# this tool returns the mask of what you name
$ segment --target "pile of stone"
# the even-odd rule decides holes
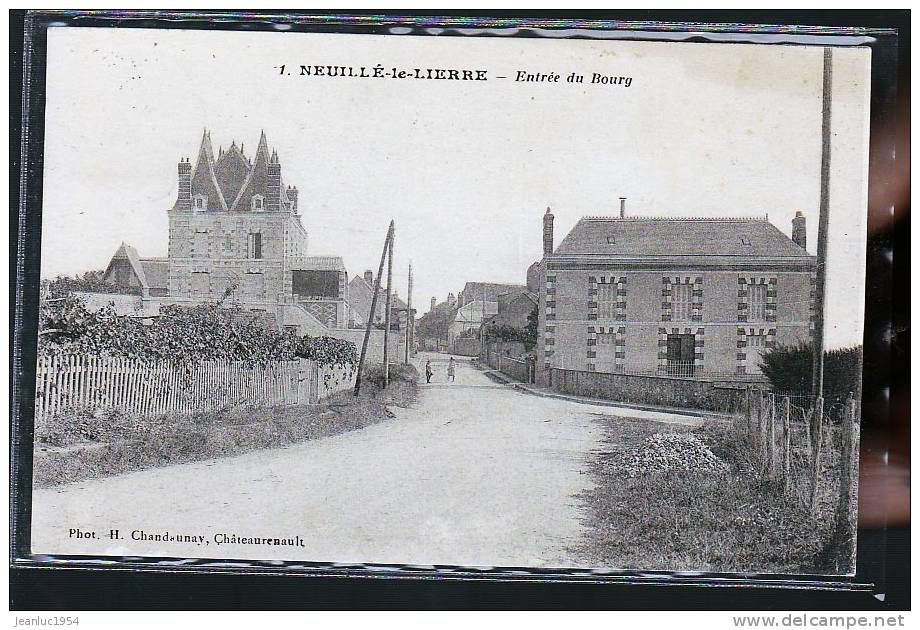
[[[714,454],[696,435],[685,433],[656,433],[645,440],[643,444],[632,450],[621,452],[614,463],[618,473],[631,478],[654,473],[677,471],[712,473],[723,472],[728,469],[728,465]]]

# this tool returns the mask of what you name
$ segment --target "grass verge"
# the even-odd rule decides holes
[[[578,551],[586,565],[619,569],[724,572],[821,573],[823,550],[830,526],[826,520],[813,516],[778,489],[753,474],[742,449],[726,423],[713,422],[692,430],[728,467],[708,472],[668,470],[629,476],[618,463],[636,451],[655,433],[692,431],[688,427],[604,416],[606,450],[595,454],[590,465],[596,487],[579,495],[587,507],[588,538]]]
[[[230,408],[187,415],[163,414],[143,417],[118,410],[108,410],[100,414],[78,413],[52,418],[35,427],[33,482],[34,487],[45,487],[173,464],[235,455],[252,450],[278,447],[304,441],[328,437],[369,426],[389,419],[388,406],[407,407],[415,401],[417,393],[417,373],[412,366],[393,366],[389,388],[382,390],[373,368],[365,374],[366,384],[357,398],[350,390],[339,392],[317,405]]]

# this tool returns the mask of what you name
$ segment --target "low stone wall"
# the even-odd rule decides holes
[[[498,369],[503,373],[519,382],[526,383],[530,383],[528,361],[506,357],[499,357],[498,364]]]
[[[646,404],[729,413],[740,412],[746,408],[746,382],[721,382],[690,378],[603,373],[552,368],[550,387],[558,392],[638,404]]]
[[[453,343],[453,353],[462,356],[479,356],[481,349],[481,345],[479,340],[474,338],[467,338],[457,337]]]

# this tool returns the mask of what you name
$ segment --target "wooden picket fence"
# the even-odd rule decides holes
[[[240,361],[205,361],[193,364],[168,361],[144,361],[111,357],[75,356],[40,357],[37,364],[35,410],[36,420],[81,408],[116,408],[141,414],[186,413],[238,406],[312,404],[353,384],[353,376],[347,368],[339,369],[321,366],[311,360],[278,361],[265,364],[250,364]]]

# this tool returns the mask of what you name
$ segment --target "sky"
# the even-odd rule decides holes
[[[395,220],[394,286],[405,297],[409,261],[413,265],[415,307],[427,312],[432,295],[441,302],[469,281],[524,283],[527,266],[542,256],[542,214],[552,207],[557,246],[582,215],[617,215],[620,197],[627,197],[627,214],[682,217],[765,216],[788,235],[797,209],[808,217],[808,251],[815,252],[820,188],[822,50],[817,47],[513,38],[203,31],[55,27],[49,28],[42,250],[43,277],[103,268],[122,240],[136,247],[141,256],[166,256],[169,210],[177,194],[176,165],[181,157],[196,157],[203,129],[210,130],[215,152],[235,140],[253,155],[262,129],[280,157],[285,183],[299,187],[299,210],[309,234],[309,255],[341,255],[351,276],[377,268],[387,224]],[[831,197],[828,268],[827,343],[836,348],[861,342],[864,295],[868,133],[869,50],[837,49],[834,53]],[[300,64],[398,68],[486,70],[486,82],[300,76]],[[559,82],[515,82],[518,72],[560,75]],[[631,78],[630,85],[590,83],[593,74]],[[572,72],[585,76],[583,84],[565,81]]]

